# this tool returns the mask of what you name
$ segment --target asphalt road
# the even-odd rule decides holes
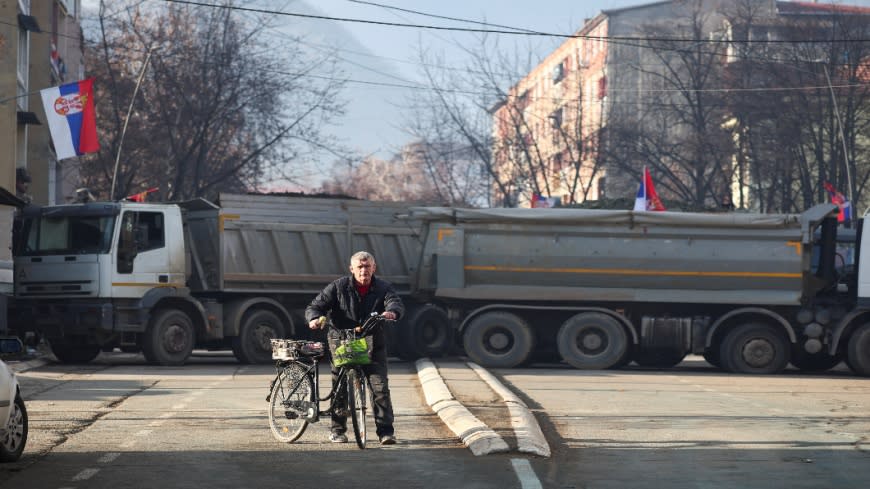
[[[266,396],[273,369],[269,366],[241,366],[228,354],[199,354],[184,368],[147,366],[139,355],[107,354],[88,366],[47,365],[19,373],[30,418],[30,439],[22,461],[0,466],[0,488],[173,488],[322,487],[455,487],[472,488],[739,487],[790,488],[814,487],[864,488],[870,479],[870,381],[839,371],[810,377],[791,371],[781,376],[741,376],[721,373],[696,360],[669,370],[580,371],[556,365],[491,372],[531,408],[553,452],[549,458],[519,453],[509,411],[502,400],[457,359],[435,361],[449,389],[471,413],[504,437],[511,451],[476,457],[428,406],[414,363],[391,363],[391,387],[396,413],[397,446],[383,447],[374,442],[363,452],[353,444],[329,444],[327,421],[311,426],[297,443],[285,444],[274,441],[268,428]]]

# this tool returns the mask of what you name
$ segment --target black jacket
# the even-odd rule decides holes
[[[321,316],[327,316],[335,327],[341,329],[350,329],[362,324],[372,312],[380,313],[391,311],[397,315],[397,320],[401,318],[404,313],[404,305],[390,282],[373,277],[370,288],[364,299],[361,299],[354,285],[352,276],[346,276],[338,279],[329,284],[314,298],[305,311],[306,323]],[[384,340],[383,327],[374,334],[375,342],[374,348],[387,348]]]

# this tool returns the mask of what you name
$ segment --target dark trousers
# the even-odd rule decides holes
[[[389,388],[386,350],[374,350],[371,364],[361,366],[367,378],[372,392],[374,406],[372,406],[375,419],[377,437],[394,434],[393,422],[394,418]],[[333,415],[331,427],[332,432],[342,434],[347,431],[347,418]],[[338,369],[332,365],[332,375],[333,387],[337,381]],[[337,393],[343,396],[345,393]]]

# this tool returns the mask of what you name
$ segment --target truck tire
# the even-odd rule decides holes
[[[145,358],[150,362],[165,366],[179,366],[184,364],[192,352],[195,341],[195,332],[192,321],[187,314],[180,310],[174,309],[162,309],[152,319],[144,336],[142,348]]]
[[[847,347],[847,364],[851,370],[857,374],[863,376],[870,376],[870,323],[861,326],[854,331],[850,337]]]
[[[476,363],[484,367],[507,368],[515,367],[527,361],[535,345],[535,338],[530,327],[527,322],[515,314],[499,311],[484,313],[472,320],[464,332],[463,341],[466,354]]]
[[[712,366],[720,369],[722,368],[722,364],[720,356],[720,352],[718,348],[714,346],[703,353],[704,360]]]
[[[557,337],[557,345],[563,360],[578,369],[607,369],[618,365],[625,359],[628,352],[628,336],[624,327],[614,318],[605,314],[592,312],[578,314],[565,321],[560,328]]]
[[[232,340],[232,350],[237,359],[242,363],[249,364],[261,364],[272,363],[271,339],[280,339],[285,337],[285,329],[282,321],[276,314],[269,310],[263,309],[258,309],[245,314],[239,330],[239,335]]]
[[[440,307],[432,304],[426,304],[412,312],[398,327],[396,332],[399,338],[398,344],[400,357],[407,360],[412,360],[422,357],[440,357],[445,355],[451,343],[452,336],[446,311]]]
[[[668,368],[673,367],[682,362],[687,354],[676,349],[666,348],[657,348],[653,349],[640,350],[633,356],[633,361],[640,366],[658,368]]]
[[[97,345],[70,344],[61,339],[49,340],[51,351],[60,362],[70,364],[82,364],[87,363],[93,360],[99,355],[101,348]]]
[[[790,363],[795,367],[805,372],[823,372],[828,370],[839,364],[844,359],[839,355],[831,355],[824,351],[813,354],[807,352],[801,348],[796,348],[792,353]]]
[[[789,362],[791,349],[787,338],[780,332],[772,326],[761,323],[748,323],[737,327],[726,335],[721,346],[720,355],[722,366],[725,370],[736,373],[757,374],[773,374],[778,373],[785,369]]]

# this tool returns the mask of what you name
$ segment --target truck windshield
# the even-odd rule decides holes
[[[96,254],[109,253],[114,227],[114,216],[38,216],[24,219],[17,245],[17,255],[22,256],[54,255],[61,254],[67,255]]]

